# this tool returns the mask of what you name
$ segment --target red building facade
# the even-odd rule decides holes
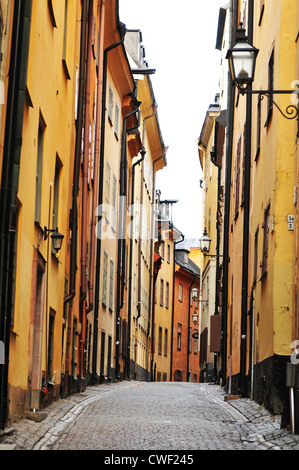
[[[200,285],[200,269],[188,256],[189,250],[176,250],[175,257],[175,278],[174,299],[173,322],[173,329],[172,374],[172,381],[179,381],[199,382],[200,376],[199,353],[198,326],[199,319],[198,314],[198,302]]]

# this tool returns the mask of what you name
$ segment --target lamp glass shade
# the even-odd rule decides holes
[[[193,288],[191,291],[191,295],[193,299],[197,299],[198,297],[198,292],[199,292],[197,288]]]
[[[196,324],[197,324],[198,320],[198,315],[195,311],[192,316],[193,323]]]
[[[245,35],[245,31],[241,26],[238,30],[236,42],[232,48],[228,50],[227,54],[227,58],[229,62],[230,70],[232,79],[235,84],[240,87],[245,86],[253,82],[254,78],[256,59],[257,55],[259,51],[252,45],[248,41],[248,39]]]
[[[210,250],[211,237],[210,239],[207,234],[206,229],[205,230],[203,236],[199,239],[200,243],[200,247],[202,252],[204,253],[208,253]]]
[[[60,233],[57,231],[51,235],[52,241],[52,245],[54,250],[57,252],[61,249],[62,245],[62,243],[64,236]]]

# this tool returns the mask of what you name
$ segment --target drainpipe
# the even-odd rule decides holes
[[[140,164],[144,160],[146,152],[144,148],[140,152],[142,156],[139,160],[134,163],[132,167],[131,195],[131,213],[130,236],[130,247],[129,270],[129,277],[128,282],[129,280],[128,295],[128,329],[127,352],[127,378],[130,379],[130,351],[131,321],[132,305],[131,307],[132,299],[132,275],[133,241],[133,231],[134,209],[134,192],[135,174],[135,170],[136,166]]]
[[[246,94],[246,140],[245,163],[244,210],[243,234],[242,281],[242,296],[241,331],[240,360],[240,390],[243,395],[247,396],[246,386],[245,382],[246,378],[246,354],[247,332],[248,295],[248,290],[249,238],[250,208],[250,190],[251,168],[251,145],[252,123],[252,94]],[[248,5],[248,37],[250,42],[253,43],[253,1],[249,0]],[[250,92],[252,88],[251,83],[248,88]]]
[[[29,49],[32,0],[14,1],[13,26],[11,44],[10,67],[7,101],[2,173],[0,209],[0,235],[1,241],[0,250],[0,340],[4,343],[5,353],[5,364],[0,364],[0,429],[4,429],[8,415],[8,379],[11,313],[13,301],[13,292],[12,288],[14,281],[12,277],[14,261],[14,248],[17,229],[13,222],[16,211],[16,197],[18,189],[22,138],[22,133],[27,74]]]
[[[93,4],[93,0],[89,0],[89,9],[87,13],[88,22],[87,41],[87,52],[86,75],[85,93],[84,116],[84,138],[83,159],[82,182],[82,198],[81,221],[81,281],[80,290],[79,311],[80,323],[81,327],[79,333],[79,371],[80,383],[84,374],[84,355],[83,353],[85,337],[85,331],[86,305],[85,301],[87,294],[87,228],[88,224],[87,221],[89,216],[87,207],[88,189],[88,177],[89,155],[89,131],[90,121],[89,117],[90,113],[91,61],[92,39],[92,34]]]
[[[69,274],[70,276],[69,289],[69,293],[64,299],[64,307],[70,302],[68,317],[67,344],[71,344],[72,324],[72,300],[74,299],[76,292],[77,249],[78,229],[78,211],[77,200],[79,189],[80,166],[81,160],[81,144],[83,120],[83,107],[85,87],[85,73],[86,51],[86,38],[88,15],[88,0],[83,0],[82,6],[81,21],[80,55],[79,75],[78,108],[76,126],[75,156],[74,161],[73,184],[71,221],[70,225],[71,231],[70,268]],[[71,352],[68,347],[66,354],[66,375],[69,375]]]
[[[231,175],[232,169],[233,126],[234,120],[235,86],[233,86],[230,74],[228,71],[228,93],[226,146],[225,184],[224,218],[223,235],[223,289],[222,308],[221,331],[222,329],[221,345],[222,369],[221,367],[222,382],[222,386],[226,385],[227,363],[227,331],[228,287],[229,244],[230,228]],[[232,45],[235,39],[238,20],[237,16],[238,8],[238,0],[231,0],[229,9],[230,13],[231,26],[230,43],[229,48]]]
[[[95,255],[95,238],[96,234],[95,230],[96,226],[96,212],[98,192],[99,176],[99,147],[101,123],[101,105],[100,107],[102,93],[103,59],[104,38],[105,22],[105,7],[106,5],[105,0],[101,0],[100,23],[99,53],[98,74],[97,78],[96,123],[95,144],[94,167],[94,183],[92,203],[91,237],[90,250],[90,259],[89,282],[89,305],[86,310],[86,314],[92,311],[94,306],[93,300],[94,292],[94,277]]]
[[[85,96],[84,115],[84,139],[83,162],[82,185],[82,203],[81,226],[81,285],[80,302],[83,303],[86,298],[87,292],[87,219],[88,215],[87,204],[88,182],[89,151],[89,139],[90,117],[90,91],[91,85],[90,81],[91,77],[91,62],[92,40],[93,0],[89,0],[88,25],[87,55],[86,76]]]
[[[104,161],[105,131],[106,104],[107,84],[107,70],[108,54],[110,51],[123,44],[126,31],[124,26],[121,22],[119,31],[121,40],[111,45],[104,50],[103,61],[102,97],[101,100],[101,132],[100,143],[99,166],[98,205],[101,206],[103,202],[103,190],[104,168]],[[97,381],[97,359],[98,337],[98,327],[99,305],[100,266],[101,258],[101,233],[97,233],[96,264],[95,289],[94,314],[94,322],[93,345],[92,376],[95,382]],[[97,106],[99,106],[98,102]]]
[[[116,307],[117,311],[116,316],[116,329],[115,368],[116,378],[120,380],[119,359],[120,325],[120,312],[123,308],[124,302],[125,273],[126,249],[126,206],[127,184],[127,133],[139,127],[140,123],[140,111],[138,106],[123,118],[123,126],[121,148],[120,175],[120,189],[119,212],[118,248],[117,273],[117,292]],[[127,120],[138,113],[138,118],[137,125],[127,129]],[[139,106],[140,102],[135,103]]]

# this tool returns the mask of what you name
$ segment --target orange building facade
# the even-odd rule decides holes
[[[197,326],[198,318],[198,302],[200,286],[200,269],[188,256],[189,250],[185,249],[176,249],[175,256],[174,298],[173,333],[172,342],[173,340],[172,363],[172,381],[182,381],[199,382],[200,376],[198,330]]]

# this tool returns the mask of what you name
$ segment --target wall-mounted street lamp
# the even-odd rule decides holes
[[[45,225],[44,227],[44,240],[47,240],[49,233],[52,233],[51,237],[52,239],[52,245],[54,250],[58,253],[60,250],[62,246],[62,242],[64,237],[65,236],[58,232],[58,228],[54,229],[48,229]]]
[[[207,255],[209,253],[211,241],[211,238],[209,238],[207,232],[206,227],[204,230],[203,236],[199,239],[201,251],[202,251],[204,255]]]
[[[198,322],[198,320],[199,316],[196,312],[195,310],[192,316],[193,323],[196,325]]]
[[[253,84],[256,64],[256,60],[259,50],[249,43],[248,37],[245,34],[245,30],[241,22],[237,32],[237,36],[235,44],[227,52],[226,58],[228,59],[232,81],[242,95],[247,94],[258,94],[260,97],[267,96],[285,118],[290,119],[295,119],[298,115],[298,108],[294,105],[287,106],[285,114],[273,100],[273,94],[297,94],[296,90],[249,90],[248,85]]]

